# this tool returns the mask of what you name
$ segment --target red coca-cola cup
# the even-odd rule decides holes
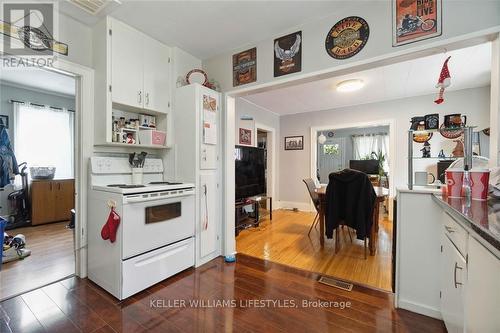
[[[485,169],[483,170],[473,170],[469,171],[470,175],[471,185],[471,196],[473,200],[479,200],[483,201],[487,200],[488,190],[490,171]]]
[[[462,190],[464,171],[459,169],[449,169],[445,171],[447,188],[447,193],[448,197],[453,198],[460,198],[462,195]]]

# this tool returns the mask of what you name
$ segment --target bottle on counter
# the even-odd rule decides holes
[[[464,170],[463,181],[462,190],[462,194],[465,199],[466,206],[470,207],[471,198],[472,190],[470,177],[469,166],[465,164]]]

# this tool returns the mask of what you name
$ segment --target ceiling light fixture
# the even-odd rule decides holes
[[[364,84],[363,80],[359,79],[351,79],[343,81],[342,81],[336,84],[336,90],[340,92],[350,92],[355,91],[361,89],[364,85]]]

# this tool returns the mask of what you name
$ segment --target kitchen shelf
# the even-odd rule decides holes
[[[409,190],[412,190],[414,185],[413,178],[413,164],[415,160],[455,160],[459,158],[451,157],[440,158],[436,156],[427,158],[413,156],[413,147],[414,143],[413,139],[415,133],[435,132],[439,132],[440,129],[415,131],[410,129],[408,132],[408,180],[407,184]],[[448,130],[459,131],[459,130],[463,131],[464,139],[464,157],[463,157],[465,161],[464,165],[472,165],[472,138],[473,130],[476,126],[463,126],[459,128],[448,129]]]
[[[117,147],[138,148],[157,149],[170,149],[171,147],[172,146],[155,145],[135,144],[131,144],[115,142],[110,142],[108,143],[94,144],[94,146],[102,146],[113,147]]]

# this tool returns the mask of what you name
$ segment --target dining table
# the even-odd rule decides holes
[[[372,217],[373,221],[369,236],[369,242],[368,244],[370,255],[374,256],[376,252],[376,246],[378,237],[379,225],[379,211],[380,203],[384,202],[389,195],[389,189],[382,187],[374,186],[374,190],[376,194],[376,199],[373,211],[373,215]],[[316,193],[317,193],[320,200],[319,220],[320,230],[320,245],[324,246],[325,231],[325,227],[326,197],[326,186],[323,186],[316,189]],[[335,235],[335,253],[339,252],[339,228],[336,228]]]

